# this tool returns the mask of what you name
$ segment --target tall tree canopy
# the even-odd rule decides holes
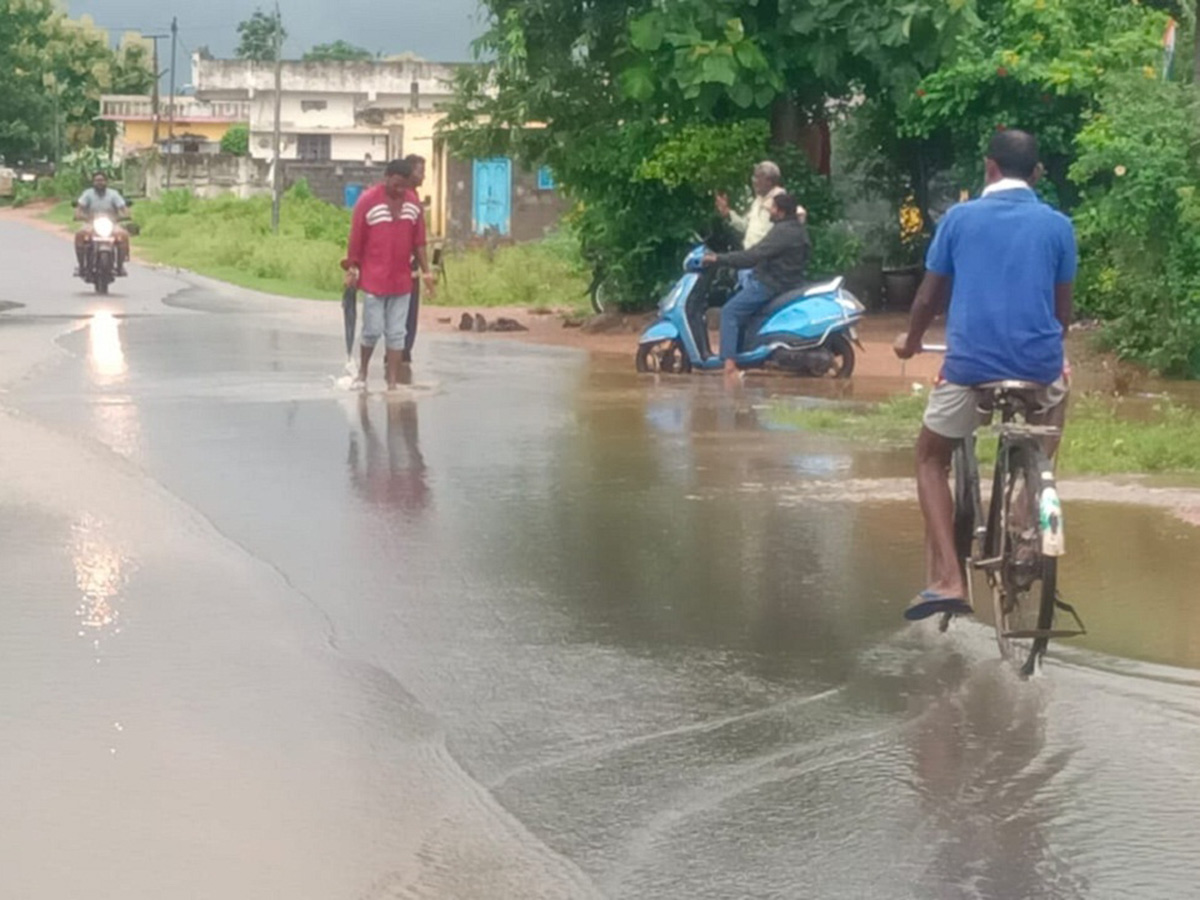
[[[333,42],[315,45],[303,54],[303,60],[307,62],[318,61],[369,61],[375,58],[374,54],[364,48],[349,43],[340,39]]]
[[[974,0],[639,0],[622,3],[581,0],[484,0],[490,23],[476,50],[488,63],[461,73],[457,101],[447,122],[459,151],[477,154],[502,151],[551,164],[561,185],[580,201],[578,221],[588,249],[617,271],[629,300],[644,302],[664,275],[676,267],[679,246],[710,207],[707,192],[718,185],[731,190],[743,186],[753,159],[768,152],[768,133],[776,145],[795,142],[803,125],[823,119],[830,101],[847,100],[885,84],[914,86],[937,65],[959,35],[979,24]],[[685,134],[692,152],[705,152],[725,165],[719,173],[709,164],[703,182],[661,178],[660,167],[644,165]],[[737,123],[743,134],[765,138],[744,143],[737,158],[730,158],[724,129]],[[799,162],[788,176],[793,183],[806,177]]]
[[[236,58],[259,62],[272,62],[276,60],[277,46],[281,46],[288,36],[279,19],[273,14],[266,13],[261,8],[255,10],[251,17],[239,23],[237,27],[239,42],[235,50]]]
[[[800,143],[805,126],[850,109],[873,176],[896,200],[914,193],[921,209],[929,207],[928,184],[933,171],[978,164],[979,147],[993,127],[1027,127],[1042,133],[1057,188],[1068,193],[1073,142],[1109,69],[1150,66],[1159,60],[1164,4],[1131,0],[631,0],[619,3],[602,0],[482,0],[490,24],[475,48],[484,63],[460,74],[456,102],[447,123],[455,148],[474,155],[501,152],[552,165],[559,184],[579,202],[576,218],[587,249],[620,271],[634,300],[646,301],[654,283],[675,268],[679,246],[702,219],[715,182],[741,184],[754,157]],[[707,160],[668,177],[663,162],[689,155]],[[788,181],[814,191],[802,168],[793,166]],[[739,159],[727,157],[740,134]]]
[[[4,90],[0,92],[0,153],[7,161],[30,160],[53,155],[56,133],[64,151],[103,143],[111,133],[111,124],[97,121],[101,93],[146,93],[153,83],[146,50],[138,44],[131,44],[118,53],[109,48],[106,33],[69,19],[52,0],[8,0],[0,6],[0,70],[5,73]]]

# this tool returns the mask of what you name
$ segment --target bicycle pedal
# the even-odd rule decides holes
[[[1010,639],[1035,639],[1039,638],[1054,639],[1062,639],[1086,634],[1086,631],[1070,630],[1058,630],[1052,629],[1046,630],[1030,629],[1028,630],[1019,630],[1003,633],[1002,637]]]
[[[972,561],[971,564],[977,570],[986,570],[998,568],[1003,562],[1003,557],[996,557],[994,558]]]

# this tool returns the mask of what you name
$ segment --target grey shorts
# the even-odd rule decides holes
[[[986,423],[990,416],[978,408],[982,393],[977,388],[943,382],[935,387],[930,394],[923,421],[926,428],[947,439],[960,440],[973,434],[977,428]],[[1038,413],[1047,414],[1065,401],[1070,393],[1066,378],[1061,377],[1053,383],[1042,388],[1038,397]]]
[[[397,295],[382,297],[363,291],[363,312],[361,342],[362,347],[374,348],[382,336],[385,340],[385,344],[388,350],[404,350],[407,318],[411,298],[411,294]]]

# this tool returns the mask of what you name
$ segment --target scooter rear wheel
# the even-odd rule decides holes
[[[828,348],[834,357],[834,362],[827,374],[827,376],[841,379],[851,377],[855,366],[856,357],[854,348],[850,340],[843,334],[836,334],[829,339]]]
[[[688,374],[691,369],[691,363],[683,347],[678,339],[649,342],[639,345],[635,360],[636,368],[639,373],[672,374]]]

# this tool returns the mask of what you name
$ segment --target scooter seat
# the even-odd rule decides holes
[[[839,289],[844,280],[841,276],[831,280],[803,286],[787,291],[775,297],[753,315],[743,330],[740,343],[743,352],[756,344],[756,337],[764,324],[776,313],[799,300],[830,293]]]
[[[815,284],[802,286],[785,292],[772,299],[753,316],[755,321],[764,320],[785,307],[798,300],[809,297],[829,293],[836,290],[841,284],[843,279],[839,277],[832,280]]]
[[[836,291],[842,284],[844,279],[839,277],[832,280],[799,287],[785,292],[772,299],[760,312],[768,315],[800,299],[826,294]]]

